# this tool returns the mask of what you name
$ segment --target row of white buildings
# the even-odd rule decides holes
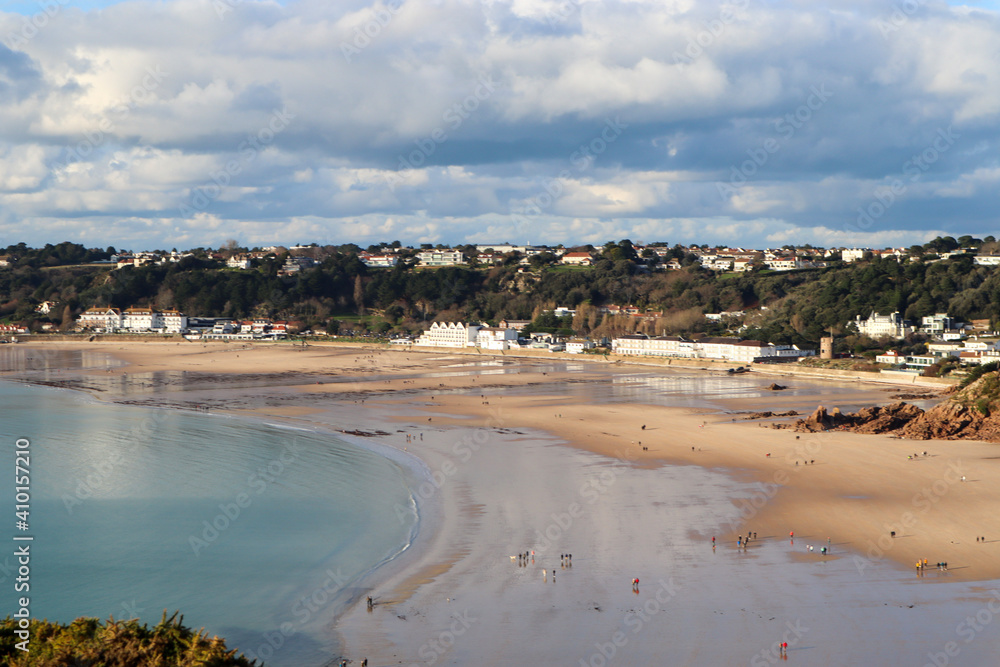
[[[110,333],[122,331],[133,332],[145,332],[182,333],[187,330],[188,322],[187,316],[175,310],[169,310],[160,312],[147,308],[129,308],[123,311],[116,308],[90,308],[79,316],[76,323],[79,328]]]
[[[960,341],[940,341],[928,343],[926,355],[904,355],[895,350],[889,350],[875,357],[875,362],[905,367],[910,370],[926,368],[938,362],[951,359],[959,361],[964,364],[978,365],[1000,360],[1000,341],[996,340],[976,340]]]
[[[612,349],[614,353],[629,356],[648,356],[722,360],[748,364],[757,360],[778,359],[793,359],[805,356],[813,356],[816,351],[801,349],[793,345],[778,345],[752,340],[744,340],[728,337],[709,337],[693,340],[670,336],[651,337],[640,334],[621,336],[612,340]]]
[[[115,308],[91,308],[80,315],[76,322],[78,329],[103,333],[197,334],[205,338],[228,339],[284,338],[287,333],[287,321],[273,321],[268,318],[259,318],[251,320],[234,320],[223,318],[191,318],[176,310],[157,311],[149,308],[134,307],[123,310]]]
[[[597,343],[588,339],[575,338],[565,341],[551,334],[545,333],[532,333],[528,338],[521,340],[518,335],[518,328],[507,326],[511,322],[503,321],[499,327],[450,322],[435,322],[419,338],[412,342],[413,345],[428,347],[473,347],[489,350],[544,349],[551,351],[564,351],[576,354],[595,348]],[[399,344],[411,344],[410,340],[400,339],[392,343]]]
[[[629,356],[651,356],[724,360],[747,364],[762,359],[792,359],[816,354],[814,350],[803,350],[795,346],[767,344],[756,341],[717,337],[689,340],[678,337],[652,337],[639,334],[622,336],[611,341],[613,353]],[[516,329],[450,322],[434,322],[413,344],[417,346],[462,348],[471,347],[493,350],[520,349],[520,345]],[[580,353],[595,347],[595,343],[588,340],[572,339],[564,343],[547,343],[542,346],[554,351],[563,350],[573,353]],[[537,347],[542,343],[540,338],[536,343],[526,342],[527,347]]]
[[[920,332],[944,338],[946,340],[957,340],[964,337],[964,323],[957,322],[945,313],[938,313],[922,318],[919,327],[909,320],[904,320],[897,310],[885,316],[873,311],[865,320],[859,314],[853,322],[859,333],[875,339],[886,337],[896,339],[901,339],[912,333]]]

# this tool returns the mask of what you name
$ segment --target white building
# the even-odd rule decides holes
[[[969,341],[965,341],[961,351],[974,351],[979,352],[996,351],[1000,350],[1000,341],[992,340],[971,340]]]
[[[974,262],[976,265],[989,266],[996,266],[1000,265],[1000,255],[978,255],[974,257]]]
[[[710,258],[706,255],[702,261],[702,265],[706,268],[715,271],[727,272],[733,269],[735,258],[731,256],[715,256]]]
[[[160,314],[162,325],[165,333],[184,333],[187,329],[187,316],[175,310],[167,310]]]
[[[596,348],[596,343],[593,341],[585,339],[571,339],[565,343],[565,350],[567,353],[576,354],[582,353],[587,350]]]
[[[682,338],[664,336],[651,338],[641,334],[627,335],[612,340],[612,353],[631,356],[695,357],[695,343]]]
[[[363,263],[367,266],[373,268],[390,268],[395,267],[398,263],[398,258],[394,255],[369,255],[361,258]]]
[[[719,313],[705,313],[705,319],[712,321],[721,321],[725,319],[736,319],[744,316],[746,311],[723,311]]]
[[[893,365],[901,365],[908,369],[915,369],[926,368],[932,365],[938,361],[938,357],[930,355],[917,355],[905,356],[894,350],[891,350],[883,354],[876,356],[876,363],[881,363]]]
[[[842,260],[846,262],[854,262],[862,260],[866,252],[871,252],[870,249],[854,248],[850,249],[844,249],[841,253]]]
[[[765,260],[764,265],[768,268],[775,271],[788,271],[806,268],[815,268],[816,265],[813,262],[796,257],[780,257],[770,260]]]
[[[142,308],[134,307],[125,310],[123,315],[122,328],[135,332],[150,331],[164,328],[160,314],[148,308]]]
[[[234,255],[227,260],[226,264],[228,268],[246,270],[251,268],[251,262],[249,256],[245,255]]]
[[[863,320],[858,315],[854,322],[859,332],[872,338],[890,337],[900,339],[916,330],[908,321],[902,319],[898,311],[883,316],[874,311],[867,319]]]
[[[430,250],[420,252],[417,256],[421,265],[428,266],[450,266],[464,263],[464,259],[461,251],[455,250]]]
[[[592,255],[588,252],[569,252],[562,255],[559,261],[560,264],[569,265],[590,266],[593,262]]]
[[[477,325],[466,325],[462,322],[454,323],[442,323],[434,322],[413,344],[420,346],[447,347],[475,347],[477,340],[478,332],[481,327]]]
[[[890,350],[882,354],[877,355],[875,358],[876,363],[895,365],[905,363],[905,356],[899,354],[899,352],[895,350]]]
[[[665,336],[652,338],[642,335],[629,335],[612,340],[612,349],[614,353],[624,355],[716,359],[748,364],[758,359],[775,358],[795,358],[814,355],[815,350],[801,350],[797,346],[777,345],[752,340],[724,337],[706,337],[694,342],[682,338]]]
[[[948,330],[955,328],[954,320],[945,313],[938,313],[931,316],[923,316],[921,323],[921,330],[927,333],[939,335]]]
[[[957,342],[931,342],[927,344],[928,353],[933,356],[940,358],[952,356],[959,356],[963,346]]]
[[[95,308],[89,309],[80,315],[76,322],[78,327],[85,329],[93,329],[108,332],[114,332],[122,327],[122,314],[120,310],[113,308]]]
[[[513,329],[498,327],[485,327],[479,329],[476,336],[476,346],[484,349],[497,350],[506,350],[517,346],[517,331]]]

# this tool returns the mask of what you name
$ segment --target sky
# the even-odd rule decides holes
[[[761,248],[792,244],[857,247],[909,246],[942,235],[999,236],[1000,12],[996,1],[873,0],[821,3],[808,0],[419,0],[199,0],[59,1],[0,0],[0,246],[74,241],[89,246],[139,249],[216,247],[231,239],[249,247],[303,243],[523,243],[576,245],[628,238],[635,242],[704,243]]]

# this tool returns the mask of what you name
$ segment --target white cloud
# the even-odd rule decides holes
[[[367,1],[235,2],[220,20],[210,0],[133,0],[90,12],[65,7],[13,53],[0,47],[0,201],[5,221],[46,243],[78,225],[106,244],[112,235],[212,242],[216,224],[230,224],[258,235],[397,235],[403,240],[459,241],[472,235],[521,233],[511,221],[509,208],[535,199],[556,178],[560,193],[531,220],[534,239],[670,233],[686,238],[726,234],[763,240],[770,234],[819,237],[854,219],[879,188],[901,177],[907,160],[929,147],[938,129],[953,125],[960,138],[899,195],[879,226],[917,239],[943,227],[931,202],[949,202],[948,225],[982,226],[997,203],[996,123],[1000,108],[1000,21],[995,11],[930,4],[882,35],[889,8],[858,3],[833,9],[815,0],[715,5],[682,0],[404,2],[398,11]],[[771,138],[781,145],[731,196],[720,197],[717,186]],[[177,209],[236,160],[237,168],[195,217],[181,220]],[[293,117],[248,159],[242,150],[283,108]],[[587,162],[577,155],[615,117],[626,127]],[[0,35],[17,34],[24,17],[0,12]],[[824,85],[833,97],[810,108],[811,91]],[[782,126],[778,121],[805,107],[809,118]]]

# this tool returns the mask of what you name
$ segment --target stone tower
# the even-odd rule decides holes
[[[832,335],[827,337],[822,337],[820,341],[820,359],[833,359],[833,339]]]

